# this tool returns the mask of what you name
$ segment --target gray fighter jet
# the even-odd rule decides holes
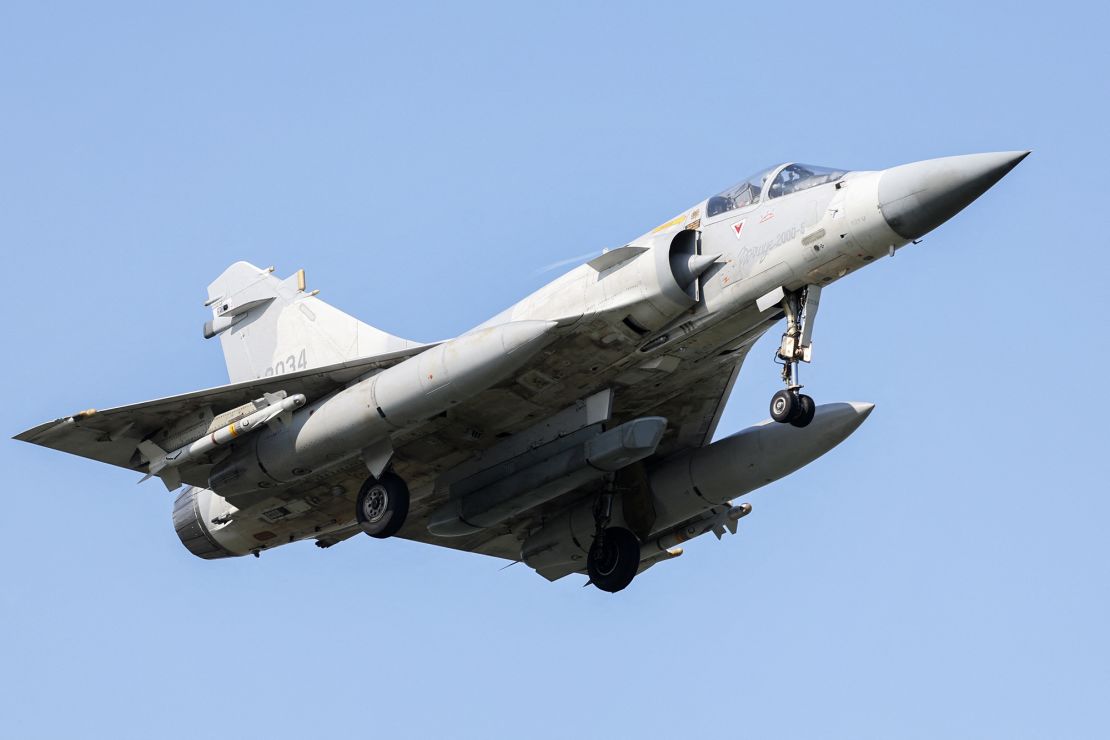
[[[208,287],[206,338],[219,337],[232,384],[103,411],[87,410],[28,430],[15,438],[119,466],[178,489],[172,521],[186,549],[204,559],[243,556],[309,538],[324,549],[363,532],[377,539],[395,536],[524,562],[550,581],[582,572],[601,590],[619,592],[645,569],[681,554],[679,543],[708,532],[732,532],[752,507],[732,501],[813,461],[849,436],[871,414],[872,403],[816,403],[800,389],[799,362],[810,362],[814,322],[824,286],[924,236],[967,206],[1018,164],[1029,152],[1004,152],[934,159],[877,171],[849,171],[791,163],[768,168],[680,213],[637,239],[578,266],[483,324],[447,342],[421,343],[400,339],[348,316],[306,292],[303,270],[284,280],[243,261],[232,265]],[[711,444],[724,405],[753,342],[785,318],[785,331],[777,351],[784,387],[770,399],[770,419]]]

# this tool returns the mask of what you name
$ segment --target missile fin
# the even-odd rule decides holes
[[[292,421],[292,412],[283,409],[279,407],[275,407],[258,422],[259,426],[276,422],[277,424],[282,426]]]
[[[166,465],[165,458],[167,453],[155,443],[150,440],[143,440],[138,443],[137,447],[140,453],[147,458],[149,465],[149,475],[157,475]]]
[[[264,405],[274,406],[280,403],[288,394],[284,391],[279,391],[272,393],[264,393],[263,395]]]

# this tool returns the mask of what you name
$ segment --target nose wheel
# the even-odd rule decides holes
[[[815,403],[811,397],[800,393],[802,386],[799,381],[799,363],[811,361],[813,324],[820,298],[820,286],[810,285],[800,290],[785,293],[782,304],[787,320],[787,326],[776,354],[776,362],[782,365],[782,379],[786,388],[775,393],[771,400],[770,407],[771,416],[777,423],[788,423],[798,428],[807,426],[813,419],[815,412]]]
[[[798,393],[797,389],[786,389],[777,392],[772,398],[770,406],[770,412],[773,419],[780,423],[788,423],[796,427],[806,427],[812,420],[815,413],[815,403],[810,396]]]

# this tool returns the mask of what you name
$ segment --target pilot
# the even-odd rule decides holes
[[[706,214],[707,218],[726,212],[732,209],[732,200],[723,195],[715,195],[707,201]]]

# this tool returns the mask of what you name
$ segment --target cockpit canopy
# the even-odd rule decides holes
[[[712,217],[759,201],[767,179],[780,166],[776,165],[760,172],[746,179],[737,185],[724,191],[708,200],[706,208],[706,217]]]
[[[759,202],[765,190],[768,199],[775,198],[840,180],[848,171],[796,163],[792,163],[785,166],[777,165],[764,170],[746,179],[737,185],[724,191],[708,200],[706,208],[706,217],[711,217],[755,203]],[[768,186],[767,180],[774,174],[774,178]]]

